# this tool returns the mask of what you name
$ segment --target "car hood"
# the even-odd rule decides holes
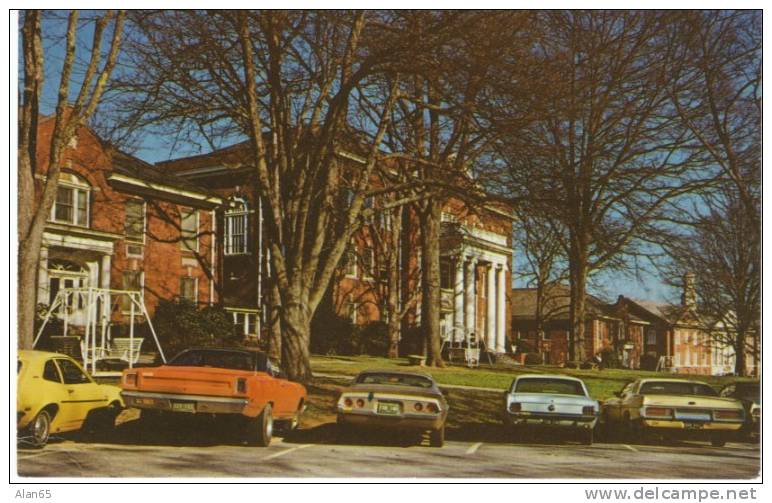
[[[442,398],[442,393],[437,390],[397,385],[356,384],[347,387],[345,391],[363,393],[385,393],[397,395],[416,396],[434,398]]]

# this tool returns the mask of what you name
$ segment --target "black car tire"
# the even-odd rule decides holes
[[[47,410],[41,410],[28,426],[27,433],[29,436],[29,440],[33,447],[41,448],[45,446],[50,438],[51,421],[51,417]]]
[[[714,434],[711,438],[711,445],[714,447],[724,447],[726,444],[726,437],[722,434]]]
[[[93,438],[98,439],[106,438],[115,428],[115,422],[121,411],[120,406],[116,404],[112,404],[105,408],[92,410],[87,417],[83,427],[84,433]]]
[[[430,432],[430,447],[444,447],[445,431],[445,426],[443,426]]]
[[[273,433],[273,424],[272,407],[270,403],[267,403],[262,412],[255,418],[248,420],[248,440],[250,444],[263,447],[267,447],[270,445]]]
[[[584,445],[592,445],[594,437],[594,430],[591,428],[588,428],[579,430],[579,438],[580,442]]]

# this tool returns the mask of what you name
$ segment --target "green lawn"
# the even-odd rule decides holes
[[[613,392],[621,389],[624,384],[639,377],[687,377],[677,375],[646,371],[636,371],[620,369],[589,370],[567,369],[551,366],[531,366],[514,368],[481,364],[479,368],[468,368],[464,366],[451,364],[447,368],[439,369],[424,367],[410,366],[406,358],[392,359],[364,356],[351,357],[341,356],[312,356],[311,360],[312,368],[315,373],[349,375],[353,376],[365,369],[405,369],[419,370],[429,374],[440,384],[462,385],[501,389],[507,389],[515,376],[528,373],[541,373],[569,375],[583,379],[593,397],[602,401],[613,396]],[[718,389],[723,385],[742,378],[728,377],[695,376],[695,379],[707,382]]]

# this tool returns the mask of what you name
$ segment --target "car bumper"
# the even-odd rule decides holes
[[[133,391],[123,391],[121,395],[127,407],[133,407],[141,409],[150,409],[174,412],[232,414],[242,414],[248,403],[248,399],[244,398],[221,397],[164,393]]]
[[[594,428],[598,420],[597,416],[589,416],[575,415],[532,413],[527,414],[507,412],[505,417],[510,425],[533,426],[563,428],[574,428],[587,429]]]
[[[342,411],[338,410],[337,423],[342,424],[361,426],[368,426],[384,428],[434,430],[441,428],[446,420],[442,414],[430,417],[414,414],[402,414],[398,416],[386,415],[381,415],[371,412],[364,412]]]
[[[643,419],[640,421],[645,427],[655,429],[666,431],[705,431],[718,432],[725,431],[727,432],[740,430],[744,423],[711,422],[693,423],[675,420],[665,420]]]

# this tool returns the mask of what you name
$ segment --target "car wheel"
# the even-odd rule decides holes
[[[84,425],[83,429],[86,434],[95,438],[106,438],[115,428],[115,421],[120,413],[120,406],[113,404],[106,408],[92,410],[88,416]]]
[[[248,435],[250,443],[254,445],[265,447],[269,446],[272,438],[273,430],[272,406],[269,402],[265,406],[262,412],[254,419],[250,419],[248,427],[250,431]]]
[[[41,410],[29,425],[29,431],[28,429],[31,444],[35,447],[43,447],[46,445],[50,435],[51,419],[51,415],[45,410]]]
[[[711,445],[714,447],[724,447],[726,444],[726,438],[722,435],[715,435],[711,437]]]
[[[592,445],[594,438],[594,432],[592,428],[589,428],[580,430],[579,435],[580,442],[584,445]]]
[[[445,429],[444,425],[437,430],[431,430],[430,435],[430,447],[443,447],[444,443],[445,433]]]

